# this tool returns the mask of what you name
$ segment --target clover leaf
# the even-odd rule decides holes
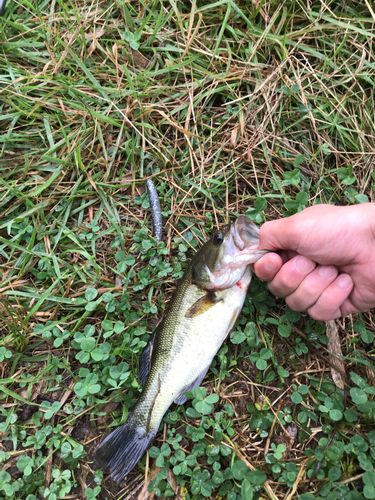
[[[353,166],[349,164],[348,168],[342,167],[338,168],[337,175],[338,177],[344,185],[349,185],[353,184],[356,180],[356,178],[354,174],[353,173]]]
[[[100,384],[98,384],[98,375],[94,374],[95,373],[90,373],[85,379],[75,384],[74,390],[77,396],[82,398],[88,394],[95,394],[99,392],[101,388]]]

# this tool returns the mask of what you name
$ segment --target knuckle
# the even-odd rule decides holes
[[[318,312],[310,311],[308,311],[309,314],[312,319],[319,321],[326,321],[326,317]]]
[[[276,284],[275,286],[274,280],[273,280],[268,283],[268,287],[270,292],[277,297],[281,297],[283,296],[278,286]]]
[[[295,238],[295,235],[298,235],[300,232],[300,214],[296,214],[288,218],[288,227],[287,229],[291,236]]]
[[[287,296],[285,300],[287,305],[294,311],[302,312],[306,310],[306,308],[305,306],[299,298],[292,296]]]
[[[277,281],[275,285],[279,290],[281,292],[285,294],[290,293],[295,290],[291,287],[290,282],[290,278],[284,273],[280,273],[277,277]]]
[[[319,321],[328,321],[332,319],[334,315],[331,312],[323,310],[316,308],[312,308],[307,310],[308,313],[312,319]]]

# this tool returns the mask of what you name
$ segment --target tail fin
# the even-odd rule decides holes
[[[133,419],[129,418],[125,424],[117,428],[106,437],[96,450],[94,454],[94,460],[97,466],[103,469],[110,469],[111,476],[114,481],[122,481],[140,460],[155,436],[157,430],[147,433],[144,427],[137,426]]]

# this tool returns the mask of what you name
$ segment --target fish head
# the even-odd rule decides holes
[[[259,229],[250,219],[245,216],[239,216],[233,224],[229,224],[222,227],[213,233],[211,237],[196,254],[193,259],[192,270],[192,282],[202,288],[209,290],[221,290],[230,288],[240,281],[248,265],[254,263],[265,254],[268,250],[259,250]]]

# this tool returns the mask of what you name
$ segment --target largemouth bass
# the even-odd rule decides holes
[[[251,279],[250,264],[254,263],[268,251],[258,249],[259,237],[259,230],[247,217],[241,216],[232,224],[227,225],[216,231],[211,237],[193,257],[179,283],[164,317],[157,327],[149,344],[140,357],[138,372],[138,381],[144,385],[139,399],[129,415],[126,423],[117,428],[106,437],[94,453],[94,461],[101,468],[109,468],[112,478],[116,481],[122,480],[140,460],[156,434],[164,414],[172,403],[182,404],[187,401],[185,393],[200,385],[206,374],[214,357],[224,340],[234,327],[243,305]]]

